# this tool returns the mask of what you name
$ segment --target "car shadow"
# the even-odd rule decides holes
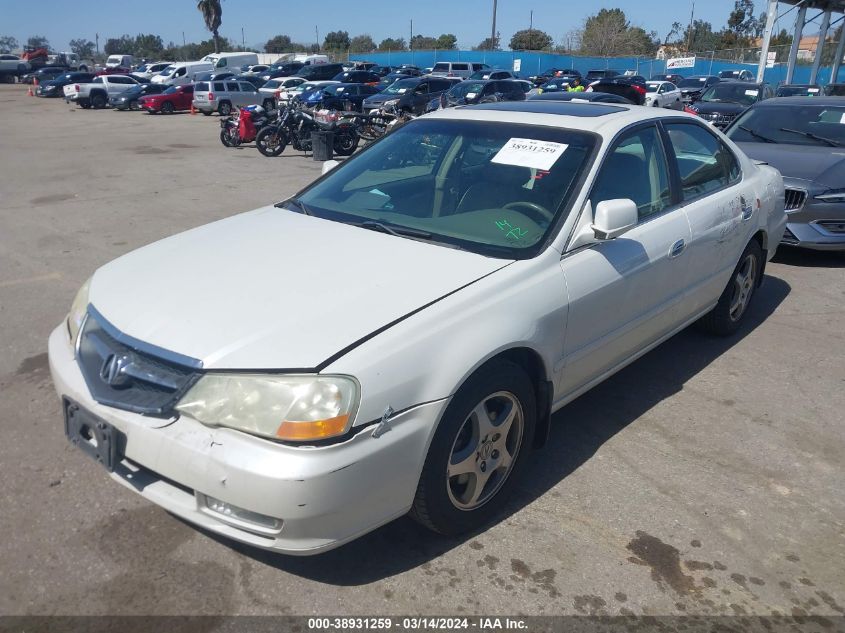
[[[820,251],[780,245],[772,261],[778,263],[794,266],[807,267],[840,268],[845,268],[845,251],[841,252],[831,251]]]
[[[684,384],[762,324],[787,297],[791,289],[783,279],[767,276],[751,305],[741,328],[734,336],[725,338],[706,335],[688,328],[554,414],[548,444],[535,453],[511,499],[497,519],[501,521],[520,510],[547,492],[586,462],[611,438],[661,402],[682,390]],[[457,538],[449,538],[432,533],[407,517],[403,517],[339,548],[314,557],[292,557],[244,545],[203,530],[211,538],[249,558],[288,573],[336,586],[364,585],[398,574],[426,563],[469,540],[486,529]]]

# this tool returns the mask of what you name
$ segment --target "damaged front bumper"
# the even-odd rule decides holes
[[[365,428],[344,442],[320,447],[300,447],[284,445],[230,429],[208,427],[186,416],[167,420],[149,417],[101,405],[92,398],[74,356],[64,324],[54,330],[49,339],[50,369],[57,393],[113,427],[121,435],[120,454],[110,475],[123,485],[174,514],[205,529],[250,545],[291,554],[308,555],[334,548],[406,513],[410,509],[431,438],[448,400],[417,406],[391,417],[389,431],[373,437],[373,426]]]

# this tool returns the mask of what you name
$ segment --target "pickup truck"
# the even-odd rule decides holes
[[[21,76],[30,70],[30,64],[16,55],[10,54],[0,54],[0,82],[14,82],[16,78]]]
[[[66,85],[63,89],[65,101],[69,102],[74,101],[83,108],[93,107],[98,109],[107,106],[109,98],[139,83],[136,79],[125,75],[103,75],[95,77],[91,83],[77,83]]]

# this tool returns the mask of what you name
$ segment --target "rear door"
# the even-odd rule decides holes
[[[236,107],[244,105],[243,100],[238,82],[234,81],[226,81],[225,84],[227,99]]]
[[[690,228],[685,214],[678,203],[678,193],[671,188],[671,174],[661,135],[655,123],[633,128],[619,136],[604,159],[590,193],[592,210],[603,200],[627,198],[638,204],[639,224],[619,238],[590,244],[567,253],[560,262],[568,290],[570,310],[564,346],[564,371],[560,374],[558,393],[569,394],[596,380],[669,332],[678,325],[678,305],[683,295],[690,262],[686,248],[690,238]]]
[[[239,82],[240,94],[244,105],[260,104],[263,100],[262,96],[250,82]]]
[[[731,150],[707,127],[694,121],[666,121],[664,125],[671,165],[677,176],[684,210],[691,228],[691,238],[687,251],[690,262],[689,276],[686,283],[688,298],[683,304],[686,316],[691,316],[717,299],[749,238],[748,232],[755,211],[756,197],[752,184],[743,181],[739,163]]]

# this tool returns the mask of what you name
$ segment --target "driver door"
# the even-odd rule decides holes
[[[598,379],[659,339],[677,326],[680,301],[686,287],[689,260],[685,251],[690,239],[690,227],[676,192],[671,190],[667,157],[659,132],[652,123],[634,129],[620,137],[606,155],[592,188],[589,200],[593,209],[603,200],[629,198],[638,205],[639,224],[616,239],[594,242],[567,252],[560,262],[569,296],[569,315],[564,344],[564,358],[557,364],[564,370],[559,373],[557,393],[563,395],[572,393]]]

